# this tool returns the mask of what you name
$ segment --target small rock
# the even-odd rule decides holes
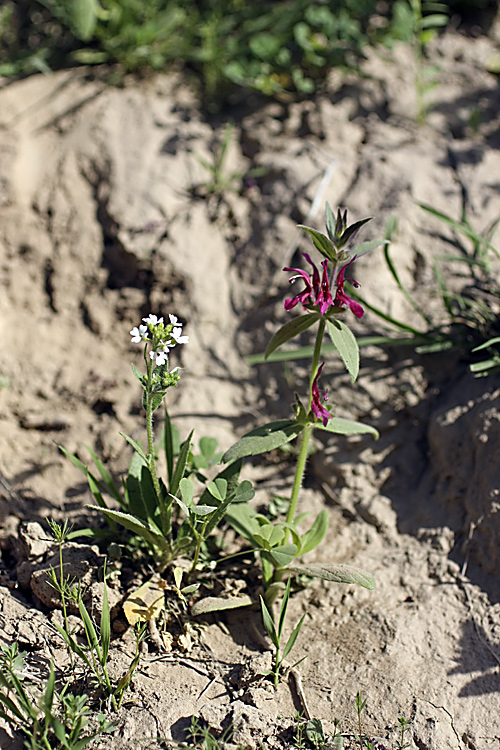
[[[55,543],[53,540],[38,522],[30,522],[26,523],[21,523],[19,527],[17,548],[18,556],[23,560],[32,560],[41,557],[54,547]]]
[[[82,585],[84,590],[89,588],[96,576],[97,569],[103,565],[105,558],[100,555],[97,546],[69,544],[63,548],[63,575],[65,579],[70,581],[76,585]],[[30,586],[32,591],[42,603],[50,609],[61,608],[61,595],[56,591],[51,583],[50,574],[52,568],[60,581],[59,551],[42,563],[34,566],[31,577]],[[74,611],[75,606],[69,608]]]

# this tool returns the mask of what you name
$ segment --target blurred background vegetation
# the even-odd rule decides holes
[[[198,88],[204,104],[212,108],[223,106],[235,92],[255,90],[267,95],[288,98],[312,94],[324,83],[327,72],[333,67],[356,69],[366,45],[383,44],[389,46],[398,40],[409,41],[415,36],[415,7],[419,8],[424,18],[444,12],[455,27],[465,24],[485,30],[498,9],[498,0],[452,0],[440,3],[403,0],[384,2],[377,0],[261,0],[257,3],[240,0],[4,0],[0,5],[0,75],[10,78],[80,65],[105,66],[109,82],[118,83],[128,74],[147,75],[154,71],[179,70],[188,75]]]

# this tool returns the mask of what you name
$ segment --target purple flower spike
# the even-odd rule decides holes
[[[319,367],[316,375],[313,381],[312,388],[312,398],[311,409],[316,417],[322,420],[324,426],[326,427],[328,422],[332,415],[330,413],[321,402],[321,396],[325,402],[327,399],[327,394],[323,391],[319,389],[317,382],[323,368],[324,362]]]
[[[341,307],[345,305],[349,307],[353,313],[358,319],[364,316],[364,310],[360,304],[347,295],[344,289],[344,284],[345,280],[344,277],[347,267],[355,261],[356,255],[339,271],[336,282],[337,286],[337,290],[335,298],[335,304]],[[353,279],[346,279],[357,288],[360,285]]]

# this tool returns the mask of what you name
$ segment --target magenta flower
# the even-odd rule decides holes
[[[286,299],[284,303],[284,307],[286,311],[290,311],[300,302],[304,307],[312,297],[317,297],[320,290],[320,276],[317,268],[307,253],[301,253],[313,268],[313,273],[312,277],[306,272],[298,268],[285,267],[283,270],[292,272],[296,272],[296,275],[289,279],[289,283],[294,283],[298,278],[302,278],[306,286],[304,290],[293,298]]]
[[[286,299],[284,303],[285,310],[290,311],[300,302],[304,308],[318,305],[320,312],[323,316],[332,306],[342,310],[345,306],[349,307],[356,317],[361,318],[364,314],[364,310],[360,304],[348,296],[344,289],[345,280],[344,276],[346,268],[355,260],[356,255],[340,269],[336,278],[336,290],[333,298],[328,275],[328,260],[322,261],[323,272],[321,276],[319,270],[307,253],[301,253],[313,269],[312,275],[298,268],[284,267],[285,271],[295,272],[294,276],[289,279],[290,283],[294,283],[298,279],[302,279],[305,284],[305,289],[294,297]],[[348,279],[356,287],[360,286],[354,279]]]
[[[321,396],[325,402],[327,399],[327,395],[325,391],[320,390],[317,382],[323,368],[324,362],[319,367],[316,375],[313,381],[312,388],[312,396],[311,409],[316,417],[322,420],[324,426],[326,427],[329,420],[332,416],[322,403]]]
[[[322,315],[327,311],[329,307],[334,305],[334,301],[331,293],[327,270],[328,262],[329,261],[325,260],[320,264],[323,266],[323,271],[321,283],[317,297],[313,305],[319,305],[320,311]]]
[[[358,319],[364,316],[364,310],[359,303],[347,295],[344,289],[344,281],[345,283],[344,275],[347,267],[355,260],[356,256],[355,256],[344,266],[343,266],[338,274],[336,281],[337,289],[335,299],[334,301],[337,306],[342,307],[345,305],[349,307],[353,313]],[[356,289],[360,285],[353,279],[347,279]]]

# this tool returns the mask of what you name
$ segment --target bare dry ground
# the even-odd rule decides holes
[[[426,216],[416,203],[422,200],[459,219],[465,194],[473,225],[482,230],[500,214],[499,92],[497,79],[484,70],[495,43],[449,33],[433,51],[441,70],[427,124],[416,127],[412,59],[406,47],[396,48],[393,58],[374,53],[366,65],[366,79],[333,77],[327,91],[310,101],[289,104],[246,102],[230,113],[236,124],[227,172],[264,168],[262,176],[216,201],[193,189],[208,178],[197,157],[209,159],[224,124],[204,119],[183,83],[169,76],[112,89],[78,71],[34,77],[0,88],[0,376],[0,516],[3,557],[0,582],[0,639],[28,651],[30,668],[45,677],[51,651],[61,665],[67,656],[51,624],[61,616],[37,586],[32,564],[44,561],[25,523],[65,517],[82,526],[101,521],[85,509],[90,497],[79,473],[57,449],[58,442],[84,459],[83,443],[90,446],[117,472],[126,469],[131,454],[119,431],[141,439],[143,426],[139,393],[129,365],[140,360],[127,332],[145,315],[174,313],[185,320],[190,342],[181,352],[182,380],[169,405],[184,438],[194,425],[197,437],[213,435],[224,449],[251,427],[289,415],[294,391],[304,386],[302,368],[271,364],[250,367],[244,358],[263,349],[281,320],[288,275],[281,270],[306,243],[294,227],[302,220],[322,229],[322,210],[309,216],[314,198],[347,208],[353,220],[374,216],[362,238],[382,237],[389,216],[399,217],[399,232],[391,250],[403,281],[432,315],[439,309],[432,273],[432,257],[450,254],[453,231]],[[398,715],[412,718],[411,747],[427,750],[487,750],[500,747],[500,646],[499,517],[500,377],[474,379],[458,354],[416,356],[407,348],[363,349],[361,377],[353,387],[334,358],[323,371],[337,415],[365,420],[379,429],[381,438],[326,439],[311,458],[300,507],[305,511],[330,510],[330,532],[315,559],[353,562],[372,572],[378,584],[374,591],[317,582],[293,596],[289,625],[308,612],[296,653],[309,712],[331,730],[335,716],[347,734],[355,728],[352,700],[359,689],[366,695],[365,730],[390,748]],[[258,610],[253,615],[232,613],[198,625],[192,642],[161,653],[151,644],[135,676],[115,734],[91,743],[94,748],[158,747],[159,738],[181,739],[191,716],[200,716],[217,732],[231,723],[234,744],[246,747],[293,748],[293,714],[303,708],[292,685],[281,684],[277,693],[257,676],[269,657],[258,640]],[[357,262],[356,272],[364,297],[396,317],[414,322],[414,313],[395,286],[379,250]],[[246,475],[256,482],[258,504],[290,489],[293,463],[286,455],[247,464]],[[133,644],[130,633],[115,633],[111,667],[119,673]],[[371,312],[355,327],[360,336],[381,329],[380,321]],[[447,278],[459,288],[466,272],[450,264]],[[5,727],[0,730],[0,747],[16,746]],[[481,116],[476,130],[469,125],[476,107]],[[90,571],[99,565],[85,547]]]

